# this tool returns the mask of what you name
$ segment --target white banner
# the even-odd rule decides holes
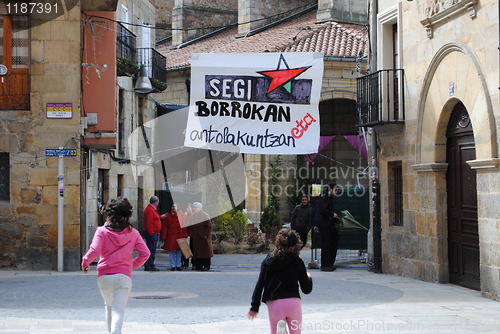
[[[323,53],[300,53],[221,53],[193,54],[191,61],[191,94],[187,127],[185,135],[185,146],[223,151],[259,154],[302,154],[317,153],[320,139],[319,103],[323,73]]]

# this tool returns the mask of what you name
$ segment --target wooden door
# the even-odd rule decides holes
[[[0,75],[0,110],[29,110],[29,95],[30,91],[29,84],[29,16],[16,16],[0,15],[0,64],[4,65],[7,72]]]
[[[476,172],[465,161],[476,160],[475,146],[472,127],[469,116],[465,107],[462,103],[458,103],[451,115],[447,133],[447,160],[448,164],[447,181],[448,221],[448,241],[450,282],[459,285],[476,290],[480,290],[479,251],[478,219],[477,210]]]

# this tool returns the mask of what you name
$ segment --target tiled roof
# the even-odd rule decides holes
[[[368,39],[367,28],[363,26],[333,22],[315,23],[316,17],[316,10],[285,22],[268,28],[250,36],[237,38],[237,26],[231,27],[207,37],[200,39],[180,48],[172,48],[168,46],[157,47],[158,51],[167,57],[167,69],[175,69],[190,66],[190,58],[192,53],[250,53],[273,52],[324,52],[325,57],[354,58],[368,53]]]

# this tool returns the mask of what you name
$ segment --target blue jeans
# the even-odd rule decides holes
[[[182,263],[181,262],[182,252],[179,250],[175,250],[173,251],[169,251],[170,263],[171,267],[176,268],[181,267]]]
[[[150,256],[146,262],[145,262],[144,266],[146,269],[150,269],[155,267],[154,260],[155,262],[155,257],[157,245],[159,238],[159,234],[150,234],[146,232],[145,233],[145,242],[147,246],[150,251]]]

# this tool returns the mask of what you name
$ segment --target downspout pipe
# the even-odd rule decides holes
[[[372,8],[370,20],[371,30],[370,46],[371,58],[370,66],[371,68],[371,73],[373,73],[377,71],[377,41],[378,43],[377,36],[377,24],[378,4],[378,0],[373,0],[371,1],[372,5]]]
[[[373,255],[373,271],[376,273],[382,273],[382,237],[381,216],[380,183],[378,176],[378,155],[377,134],[375,128],[372,127],[372,171],[371,175],[372,181],[372,225]],[[372,73],[377,72],[377,28],[378,0],[372,0],[371,27],[371,61]]]

